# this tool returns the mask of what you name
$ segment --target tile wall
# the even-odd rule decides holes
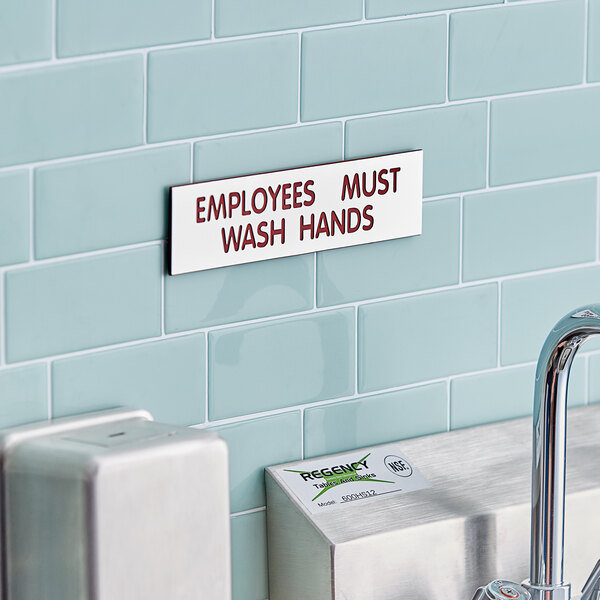
[[[568,309],[600,299],[599,219],[600,135],[600,0],[253,0],[175,0],[148,3],[141,0],[21,0],[0,5],[0,427],[118,405],[148,407],[158,420],[217,429],[230,445],[234,588],[236,600],[266,599],[264,465],[530,414],[535,360],[548,328]],[[406,150],[424,148],[424,231],[419,237],[174,277],[165,275],[168,185]],[[577,360],[570,393],[573,405],[600,401],[600,345],[591,344]]]

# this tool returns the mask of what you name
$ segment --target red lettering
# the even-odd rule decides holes
[[[303,204],[299,201],[297,201],[298,199],[302,197],[302,192],[299,188],[303,186],[302,182],[295,182],[293,185],[293,207],[296,208],[301,208]]]
[[[332,211],[331,216],[332,220],[331,235],[334,236],[336,227],[336,224],[341,234],[345,234],[346,214],[346,209],[342,209],[342,217],[340,221],[336,211]]]
[[[352,186],[350,183],[348,175],[344,175],[341,200],[344,201],[346,197],[347,192],[350,200],[354,197],[354,193],[356,193],[358,198],[360,198],[360,185],[359,176],[357,172],[353,177]]]
[[[240,194],[236,192],[231,192],[229,195],[229,216],[232,217],[234,209],[238,208],[240,206],[241,198]],[[234,200],[233,202],[234,197],[237,200],[234,204]]]
[[[242,235],[242,228],[241,224],[238,228],[237,236],[233,227],[229,227],[229,233],[226,238],[225,229],[226,228],[222,228],[221,230],[223,245],[225,253],[229,252],[231,244],[233,244],[233,247],[236,252],[239,250],[240,242]]]
[[[271,197],[273,201],[272,208],[273,211],[276,211],[277,207],[277,198],[279,194],[282,185],[278,185],[275,191],[274,191],[272,187],[269,186],[268,190]]]
[[[300,240],[303,241],[304,237],[304,231],[310,231],[310,235],[311,239],[314,239],[314,214],[310,214],[310,223],[305,225],[304,219],[304,215],[300,215]]]
[[[270,245],[273,246],[274,244],[274,238],[277,234],[281,236],[281,245],[285,244],[285,220],[283,217],[281,220],[281,225],[280,229],[275,229],[274,222],[275,221],[271,221],[270,234]]]
[[[348,214],[347,229],[348,233],[354,233],[359,229],[361,221],[361,214],[358,208],[353,207],[348,210]],[[352,225],[352,215],[355,215],[357,218],[357,222],[355,226]]]
[[[255,213],[260,214],[266,209],[267,204],[268,200],[266,191],[262,188],[257,188],[254,192],[252,196],[252,208]],[[259,208],[256,202],[257,197],[260,193],[263,197],[263,205]],[[269,186],[269,192],[271,189]]]
[[[321,212],[319,219],[318,225],[316,230],[315,237],[318,238],[324,232],[328,238],[330,236],[330,232],[329,227],[327,216],[325,212]]]
[[[251,211],[247,210],[246,207],[246,192],[242,190],[242,214],[243,216],[247,216],[251,214]],[[261,188],[260,188],[258,189],[263,189]]]
[[[207,199],[204,197],[198,197],[197,200],[196,223],[202,223],[206,221],[205,217],[201,217],[201,213],[205,211],[205,207],[201,206],[201,203],[205,201]]]
[[[252,246],[252,248],[256,248],[256,244],[253,230],[252,226],[249,222],[246,226],[243,243],[242,244],[242,251],[248,246]]]
[[[369,204],[370,205],[366,205],[363,209],[363,217],[367,222],[368,220],[368,224],[364,224],[362,228],[364,231],[368,231],[373,228],[374,223],[374,219],[372,215],[369,212],[373,210],[373,206]]]
[[[263,248],[267,246],[269,239],[269,235],[268,231],[264,231],[268,224],[266,221],[261,221],[257,228],[257,233],[260,238],[263,240],[256,243],[258,248]]]
[[[225,194],[221,194],[218,203],[218,208],[215,204],[215,199],[213,195],[210,196],[209,203],[208,212],[208,216],[207,220],[210,221],[211,219],[211,214],[215,215],[214,218],[215,220],[219,220],[222,210],[226,219],[227,217],[227,211],[225,201]]]
[[[394,174],[393,175],[393,192],[395,193],[397,190],[397,174],[401,169],[400,167],[396,167],[391,169],[390,168],[390,173]]]
[[[388,173],[388,169],[384,169],[379,172],[378,176],[378,180],[381,185],[385,187],[381,188],[383,189],[379,189],[378,194],[380,195],[384,195],[388,192],[389,188],[389,184],[387,180],[388,179],[385,179],[384,175]]]
[[[376,189],[377,177],[376,179],[377,172],[374,170],[372,174],[373,183],[371,191],[368,191],[367,188],[366,174],[364,171],[362,174],[362,182],[363,192],[366,197],[370,197],[374,195]]]
[[[309,187],[315,184],[313,180],[309,180],[305,182],[304,187],[304,193],[310,197],[311,199],[310,201],[306,200],[304,202],[304,206],[310,206],[314,203],[315,199],[315,195],[314,191]]]
[[[283,185],[282,190],[282,209],[286,210],[292,208],[291,204],[286,204],[286,200],[290,200],[291,199],[291,195],[288,190],[291,188],[291,184],[287,183]]]

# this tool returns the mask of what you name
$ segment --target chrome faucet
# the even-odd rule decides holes
[[[538,360],[535,383],[533,421],[531,541],[530,554],[530,577],[521,586],[499,579],[485,587],[478,589],[473,600],[481,598],[511,598],[505,594],[495,595],[498,580],[507,589],[519,594],[516,598],[527,600],[571,600],[571,585],[564,582],[564,538],[567,404],[567,389],[570,370],[577,350],[589,337],[600,334],[600,304],[583,307],[569,313],[558,322],[547,337]],[[581,600],[600,600],[600,564],[599,560],[583,589]]]

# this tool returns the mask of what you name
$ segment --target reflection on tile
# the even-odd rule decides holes
[[[209,419],[214,420],[339,397],[351,394],[354,390],[354,309],[343,309],[311,314],[300,317],[284,319],[214,331],[209,334]]]
[[[310,457],[345,451],[367,446],[413,437],[446,431],[447,421],[447,390],[445,384],[440,383],[407,390],[381,394],[324,406],[307,409],[304,416],[305,456]]]

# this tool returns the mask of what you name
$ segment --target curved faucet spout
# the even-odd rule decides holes
[[[564,582],[564,524],[565,502],[567,398],[568,379],[573,360],[580,345],[589,337],[600,333],[600,303],[583,307],[571,312],[558,322],[548,336],[542,349],[537,367],[534,395],[531,548],[530,578],[526,585],[535,600],[568,600],[570,596],[570,585]]]

